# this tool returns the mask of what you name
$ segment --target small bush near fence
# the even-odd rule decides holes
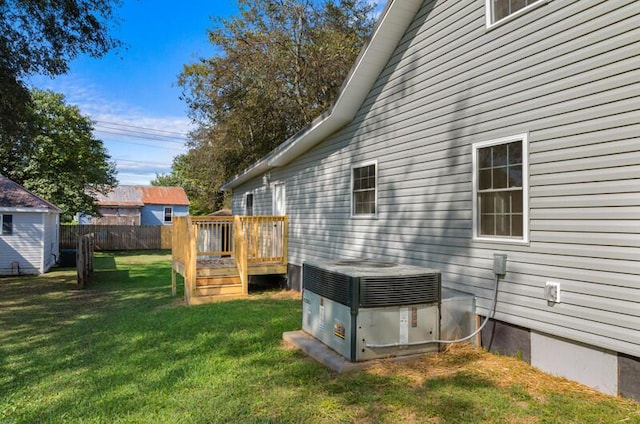
[[[65,249],[76,248],[78,238],[87,234],[94,234],[95,251],[103,251],[142,250],[158,250],[171,248],[171,226],[145,226],[123,225],[62,225],[60,228],[60,248]]]

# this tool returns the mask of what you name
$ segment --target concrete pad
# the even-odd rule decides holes
[[[294,331],[284,332],[282,336],[284,344],[301,350],[309,356],[330,369],[338,373],[352,372],[369,368],[386,361],[405,361],[414,360],[423,357],[424,354],[418,354],[402,356],[398,356],[359,362],[351,362],[310,335],[302,330]]]

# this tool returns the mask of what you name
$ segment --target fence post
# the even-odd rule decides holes
[[[87,234],[77,238],[76,260],[77,284],[80,288],[84,288],[86,284],[88,284],[93,267],[93,234]]]

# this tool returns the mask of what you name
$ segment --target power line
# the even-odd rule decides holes
[[[118,158],[116,158],[112,159],[118,162],[124,162],[135,163],[151,165],[165,167],[171,167],[171,164],[156,162],[138,160],[134,160]]]
[[[96,126],[95,131],[103,133],[123,136],[135,138],[162,141],[168,143],[178,144],[182,145],[188,140],[184,139],[180,139],[177,137],[161,135],[162,134],[156,134],[140,132],[135,132],[124,130],[117,129],[113,128],[107,128],[103,129]]]
[[[142,146],[159,149],[165,150],[169,150],[179,152],[183,152],[186,150],[173,147],[168,147],[150,144],[134,142],[132,141],[120,140],[110,139],[109,142],[114,142],[128,144]]]
[[[152,128],[133,125],[121,123],[97,120],[95,124],[106,126],[112,126],[132,128],[142,130],[169,134],[173,134],[179,137],[187,138],[187,133],[165,130],[156,129]]]

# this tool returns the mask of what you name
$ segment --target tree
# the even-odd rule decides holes
[[[54,76],[66,73],[68,69],[68,62],[81,54],[88,54],[93,57],[100,57],[121,43],[108,36],[108,26],[113,17],[114,6],[120,4],[122,0],[44,0],[40,1],[22,0],[0,0],[0,135],[13,134],[20,131],[19,123],[23,121],[29,101],[29,92],[23,80],[29,75],[40,74]],[[0,142],[7,143],[7,137],[3,137]]]
[[[218,192],[222,183],[263,156],[330,107],[373,26],[370,15],[371,7],[367,2],[356,0],[261,0],[257,1],[239,0],[241,12],[238,17],[219,20],[208,36],[221,54],[186,66],[179,78],[191,117],[198,128],[190,135],[187,174],[209,190],[204,197],[217,203],[210,205],[210,209],[220,208],[221,197]]]
[[[208,198],[209,193],[214,193],[218,196],[218,191],[212,189],[206,182],[200,182],[191,177],[197,174],[197,170],[191,170],[191,163],[197,163],[196,159],[190,156],[194,153],[190,152],[189,153],[177,156],[173,159],[171,172],[168,174],[156,174],[156,178],[150,182],[152,186],[178,186],[184,189],[190,201],[190,205],[189,210],[191,215],[200,215],[209,213],[213,211],[211,205],[220,204],[223,199],[212,199]]]
[[[93,122],[81,114],[77,107],[66,104],[63,95],[49,91],[33,90],[31,94],[32,102],[26,111],[26,120],[20,123],[21,133],[13,138],[12,142],[0,147],[0,173],[60,207],[63,211],[62,220],[71,220],[75,212],[95,213],[96,209],[94,199],[90,193],[103,192],[117,183],[115,165],[110,159],[102,142],[93,136]]]

